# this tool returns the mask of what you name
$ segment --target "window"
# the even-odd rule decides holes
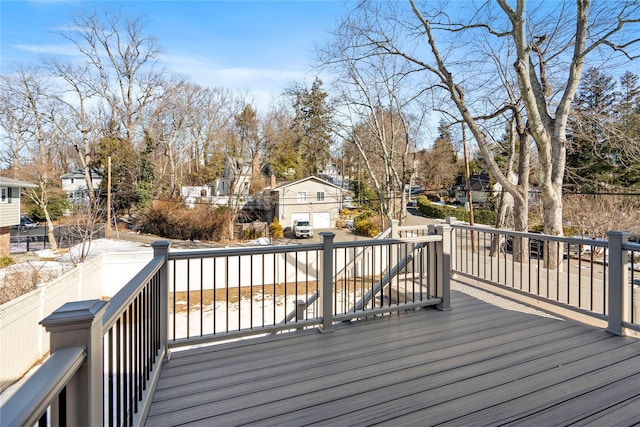
[[[307,200],[307,193],[305,192],[297,192],[297,202],[300,203],[305,203]]]
[[[0,187],[0,203],[8,203],[9,198],[9,194],[8,189],[7,187]]]
[[[325,197],[323,196],[325,196],[324,192],[317,192],[317,201],[320,202],[324,201]]]

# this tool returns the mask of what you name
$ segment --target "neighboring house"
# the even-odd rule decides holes
[[[88,202],[89,193],[83,169],[77,169],[77,170],[67,173],[61,176],[61,181],[62,189],[68,196],[72,203]],[[104,178],[93,168],[91,172],[93,191],[97,192]]]
[[[326,181],[334,184],[343,188],[345,188],[347,183],[340,169],[337,164],[331,163],[327,163],[324,169],[318,173],[318,177]]]
[[[231,158],[226,164],[221,178],[216,179],[213,185],[193,186],[185,186],[181,187],[181,196],[183,200],[188,206],[193,207],[196,202],[207,203],[215,205],[228,206],[231,187],[234,186],[233,194],[242,208],[247,201],[254,169],[254,162],[245,160],[238,158]]]
[[[480,174],[474,174],[469,176],[471,194],[473,203],[484,203],[493,194],[490,185],[489,175],[485,172]],[[456,186],[455,191],[455,197],[458,203],[465,204],[467,201],[466,182]]]
[[[10,251],[10,230],[11,226],[20,225],[20,194],[22,188],[34,188],[38,186],[36,185],[13,179],[0,176],[0,256],[9,255]]]
[[[223,173],[222,177],[216,180],[213,187],[214,196],[228,196],[231,190],[231,186],[234,185],[234,195],[240,196],[249,194],[250,184],[254,169],[252,161],[239,158],[232,158],[227,161]]]
[[[209,186],[206,185],[202,186],[181,186],[181,197],[185,204],[192,208],[199,202],[213,203],[214,186]]]
[[[314,176],[295,181],[285,183],[271,189],[272,198],[274,205],[274,215],[284,227],[291,227],[294,220],[309,220],[315,229],[323,229],[334,228],[343,204],[343,196],[344,190],[338,186]]]

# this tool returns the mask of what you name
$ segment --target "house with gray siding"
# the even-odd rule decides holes
[[[9,255],[10,249],[10,228],[15,225],[19,225],[21,213],[20,208],[20,195],[22,188],[30,188],[37,187],[36,185],[10,178],[0,176],[0,256],[5,255]]]

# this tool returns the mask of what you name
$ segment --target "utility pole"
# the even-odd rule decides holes
[[[111,156],[108,156],[108,164],[107,191],[107,215],[106,234],[106,238],[109,239],[111,238]]]

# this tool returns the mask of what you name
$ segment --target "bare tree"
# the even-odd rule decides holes
[[[291,171],[295,173],[295,169],[300,162],[296,148],[296,143],[298,136],[294,128],[294,119],[293,115],[285,105],[276,105],[266,114],[263,124],[262,135],[264,139],[264,154],[261,162],[270,166],[271,173],[276,177],[281,179],[285,178],[289,179],[293,178]]]
[[[146,25],[142,18],[123,18],[117,10],[106,10],[101,14],[97,12],[75,16],[71,21],[73,30],[60,34],[75,45],[84,59],[87,71],[91,70],[93,79],[87,81],[93,92],[99,94],[109,107],[110,117],[119,123],[125,139],[131,142],[142,137],[141,127],[144,117],[145,109],[157,100],[163,93],[159,90],[164,85],[164,70],[156,64],[160,50],[155,39],[144,32]]]
[[[181,80],[166,83],[163,96],[156,106],[149,124],[149,135],[154,141],[162,156],[162,176],[168,176],[168,194],[173,198],[179,196],[179,184],[183,181],[182,177],[191,165],[196,141],[193,137],[192,128],[197,120],[197,113],[201,108],[201,87]]]
[[[60,142],[56,133],[57,127],[53,124],[56,118],[56,107],[46,95],[51,90],[47,83],[47,79],[31,67],[20,67],[15,73],[2,75],[2,97],[7,102],[4,106],[2,126],[8,140],[8,146],[13,148],[11,163],[17,173],[23,178],[37,183],[38,187],[29,190],[29,194],[34,203],[43,211],[48,227],[48,237],[52,250],[58,250],[52,219],[48,209],[49,197],[55,190],[59,170],[56,169],[53,154],[55,144]]]
[[[96,197],[91,173],[93,144],[99,134],[99,129],[97,121],[97,109],[91,105],[97,101],[98,93],[94,90],[89,67],[85,64],[77,65],[61,62],[55,59],[50,59],[47,64],[52,76],[65,83],[50,96],[56,101],[61,111],[55,119],[51,116],[51,121],[57,129],[73,146],[83,170],[88,193],[90,207],[96,204]]]
[[[30,161],[30,145],[34,139],[34,127],[38,117],[34,115],[31,108],[25,108],[28,104],[24,91],[29,89],[32,81],[34,85],[37,74],[23,66],[15,72],[0,75],[0,105],[2,109],[0,115],[0,127],[2,131],[2,143],[0,147],[0,164],[6,169],[20,169],[21,165]],[[38,85],[43,83],[38,81]]]
[[[540,187],[542,192],[544,232],[548,234],[563,235],[562,206],[562,188],[566,163],[567,125],[572,103],[579,85],[587,55],[602,46],[607,46],[616,51],[621,51],[633,44],[640,42],[640,38],[624,39],[624,31],[631,24],[640,22],[640,5],[636,2],[616,2],[612,10],[591,10],[590,0],[576,0],[574,14],[562,8],[554,24],[569,24],[570,34],[539,32],[542,28],[529,24],[524,0],[518,0],[514,9],[504,0],[497,1],[511,23],[511,28],[504,34],[512,39],[518,56],[514,66],[518,81],[520,94],[527,114],[528,128],[536,144],[539,160]],[[555,56],[562,55],[568,47],[559,44],[561,36],[568,37],[574,47],[569,53],[569,62],[563,73],[564,77],[556,75],[561,86],[558,96],[554,96],[549,77],[551,62]],[[549,254],[549,265],[557,264],[557,254]],[[602,22],[598,22],[599,13],[612,13]],[[609,18],[615,16],[615,20]]]
[[[571,227],[577,230],[580,234],[594,238],[605,239],[608,231],[617,229],[625,230],[640,236],[640,204],[630,196],[611,194],[603,195],[591,194],[593,195],[567,194],[565,198],[565,216]]]
[[[376,56],[362,60],[362,54],[353,41],[357,36],[350,32],[350,28],[345,26],[344,33],[337,37],[337,41],[320,53],[320,61],[339,76],[334,83],[340,104],[337,110],[342,112],[345,116],[339,121],[344,141],[355,145],[368,172],[380,202],[380,213],[383,218],[398,218],[402,224],[406,216],[406,191],[415,172],[414,157],[417,132],[425,115],[423,104],[418,101],[422,93],[416,93],[406,89],[412,82],[410,70],[394,57]],[[396,194],[400,195],[399,204],[396,198]]]
[[[419,160],[418,165],[417,177],[426,189],[437,191],[450,188],[454,184],[456,176],[460,168],[458,161],[457,151],[454,146],[452,138],[452,133],[447,123],[442,119],[438,126],[439,135],[429,149],[420,150],[417,154]]]
[[[517,0],[515,9],[504,0],[498,0],[498,7],[488,2],[478,7],[471,3],[466,9],[456,2],[456,11],[447,10],[443,4],[418,6],[417,2],[410,0],[411,15],[407,16],[395,5],[361,4],[362,14],[349,20],[352,26],[357,22],[372,54],[394,55],[402,57],[421,71],[427,71],[448,94],[456,109],[471,131],[492,173],[503,187],[517,200],[527,198],[523,188],[512,184],[491,158],[489,134],[491,127],[478,121],[478,117],[497,117],[498,112],[518,109],[500,87],[492,82],[499,76],[483,56],[468,57],[469,49],[488,45],[480,53],[489,51],[500,55],[502,67],[516,62],[512,71],[517,85],[517,100],[522,103],[527,132],[536,144],[543,204],[544,232],[554,235],[562,235],[562,190],[567,144],[566,127],[571,104],[580,80],[586,56],[604,47],[610,48],[611,57],[628,54],[640,40],[635,37],[630,26],[639,22],[637,2],[604,3],[592,12],[589,0],[577,0],[573,3],[540,3],[526,11],[524,0]],[[421,59],[424,45],[428,46],[430,57]],[[555,265],[555,258],[550,254],[549,265]],[[382,15],[383,6],[389,14]]]
[[[196,98],[195,107],[191,114],[191,124],[189,130],[193,148],[189,172],[194,173],[201,179],[211,179],[217,170],[216,158],[222,158],[219,154],[221,150],[219,146],[222,142],[222,135],[231,122],[234,98],[232,94],[228,89],[220,88],[207,88],[198,86],[198,90],[193,93]]]

